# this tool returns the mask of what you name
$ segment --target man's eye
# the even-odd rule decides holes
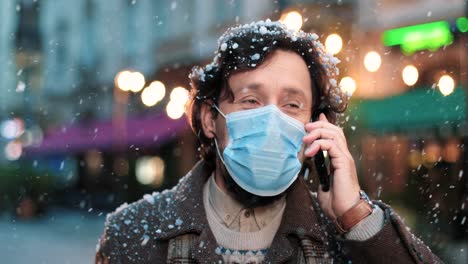
[[[285,105],[287,106],[285,107],[292,108],[300,108],[300,105],[295,103],[290,103]]]
[[[247,100],[243,100],[242,103],[253,104],[258,104],[258,101],[254,99],[245,99]]]

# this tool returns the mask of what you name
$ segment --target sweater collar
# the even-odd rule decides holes
[[[213,173],[208,180],[208,199],[210,204],[216,213],[227,227],[232,227],[234,220],[239,220],[238,216],[245,207],[237,201],[220,189],[215,180]],[[269,224],[274,217],[281,212],[286,201],[284,196],[271,204],[264,206],[253,208],[253,216],[259,229]]]

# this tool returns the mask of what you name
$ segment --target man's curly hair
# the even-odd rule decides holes
[[[192,128],[199,140],[199,149],[201,156],[209,165],[214,167],[216,155],[212,140],[206,137],[202,131],[201,112],[202,105],[205,103],[218,105],[221,100],[233,100],[233,95],[228,85],[228,80],[231,74],[243,71],[251,71],[263,64],[266,58],[276,50],[292,51],[302,57],[309,69],[313,101],[311,111],[313,119],[317,120],[319,113],[324,113],[330,122],[336,123],[337,114],[345,111],[349,97],[338,87],[335,77],[340,73],[336,67],[339,60],[326,52],[317,35],[303,32],[289,30],[283,23],[266,20],[230,28],[218,39],[218,47],[212,62],[204,67],[197,66],[193,67],[189,77],[191,84],[190,99],[186,106],[187,117]],[[217,117],[217,112],[213,109],[213,116]]]

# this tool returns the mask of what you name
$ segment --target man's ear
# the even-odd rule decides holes
[[[211,139],[215,137],[216,133],[216,124],[214,118],[213,112],[210,105],[207,103],[203,103],[201,107],[201,120],[203,132],[206,137]]]

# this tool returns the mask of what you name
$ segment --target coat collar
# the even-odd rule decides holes
[[[197,163],[194,167],[179,183],[172,191],[173,193],[171,205],[166,211],[173,211],[175,215],[183,221],[177,228],[166,231],[158,237],[163,240],[168,240],[177,236],[190,233],[195,233],[199,235],[197,239],[192,245],[193,257],[201,262],[215,262],[223,259],[216,252],[217,243],[209,226],[203,204],[203,186],[208,179],[212,172],[203,160]],[[300,238],[305,236],[319,244],[325,244],[325,232],[321,224],[319,208],[314,202],[309,190],[301,177],[292,186],[287,196],[286,205],[281,224],[274,238],[272,245],[266,258],[266,262],[278,263],[286,260],[291,257],[294,250],[289,241],[288,236],[293,235]]]

